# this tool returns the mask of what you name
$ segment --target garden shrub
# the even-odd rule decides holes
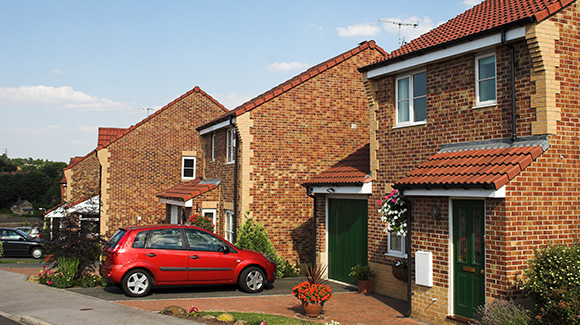
[[[277,266],[277,271],[276,278],[282,278],[285,272],[284,267],[285,265],[281,257],[279,257],[272,243],[269,238],[263,225],[259,223],[254,223],[251,218],[247,218],[244,224],[239,227],[237,240],[235,245],[241,248],[257,251],[265,254],[271,257],[275,262]]]
[[[75,282],[75,277],[78,271],[79,261],[77,258],[65,258],[61,257],[58,261],[59,266],[59,270],[55,272],[46,269],[44,265],[42,270],[38,275],[39,283],[42,284],[59,288],[69,288],[74,286]]]
[[[504,300],[494,300],[491,304],[480,306],[474,316],[476,323],[473,324],[486,325],[522,325],[529,324],[531,320],[530,312],[522,307],[517,305],[511,300],[506,301]]]
[[[45,238],[44,253],[47,257],[51,255],[59,263],[60,258],[72,259],[77,258],[79,263],[75,277],[76,279],[85,271],[90,272],[94,271],[101,252],[101,245],[104,241],[100,235],[96,234],[92,227],[79,227],[79,222],[77,217],[73,216],[67,216],[62,218],[61,223],[61,227],[53,229],[52,235],[50,229],[46,229],[42,236]],[[61,268],[60,263],[57,267]]]
[[[528,261],[528,267],[524,272],[524,279],[521,287],[524,291],[535,303],[535,315],[534,322],[541,324],[580,324],[580,243],[577,242],[569,246],[559,244],[542,247],[534,250],[534,257]]]
[[[3,244],[0,240],[0,257],[2,257],[4,256],[3,253],[4,255]]]

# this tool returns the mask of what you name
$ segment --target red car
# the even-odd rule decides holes
[[[103,247],[99,272],[106,280],[120,286],[128,296],[139,297],[148,294],[153,286],[225,284],[238,284],[242,290],[252,293],[262,291],[265,285],[275,281],[276,265],[272,258],[262,253],[238,248],[217,235],[197,227],[181,225],[156,225],[128,228],[120,228]]]

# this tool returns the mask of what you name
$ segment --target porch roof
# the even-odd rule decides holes
[[[215,180],[209,179],[203,180],[198,178],[197,179],[182,183],[180,183],[168,189],[161,193],[157,194],[157,198],[165,199],[181,201],[185,202],[197,196],[207,192],[216,188],[221,184],[221,180]]]
[[[423,188],[427,189],[472,188],[478,188],[498,190],[512,180],[526,168],[548,148],[547,138],[535,137],[513,142],[509,140],[474,142],[449,145],[445,147],[403,178],[395,182],[395,187],[401,189],[412,189]]]
[[[336,185],[349,185],[367,183],[372,181],[372,177],[370,175],[370,156],[369,143],[332,166],[326,170],[306,181],[303,186],[325,185],[329,184]]]

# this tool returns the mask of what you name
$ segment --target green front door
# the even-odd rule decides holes
[[[352,267],[358,264],[367,265],[367,200],[339,199],[328,199],[328,270],[329,278],[348,283],[356,283],[355,279],[349,276]]]
[[[485,280],[484,219],[484,201],[480,200],[453,200],[453,236],[454,280],[454,314],[470,318],[472,318],[477,309],[477,307],[485,303],[484,280]]]

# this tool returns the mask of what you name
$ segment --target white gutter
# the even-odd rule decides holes
[[[429,52],[427,54],[412,57],[403,61],[400,61],[370,70],[367,73],[367,78],[371,79],[379,77],[387,74],[391,74],[425,65],[425,64],[463,54],[476,51],[493,46],[502,45],[501,32],[470,41],[466,41],[456,45],[451,46],[447,48]],[[518,27],[513,29],[506,31],[506,40],[511,41],[523,38],[525,37],[525,27]]]
[[[506,190],[504,186],[497,190],[473,189],[448,189],[450,190],[442,189],[404,189],[404,196],[426,196],[449,197],[456,197],[479,198],[506,198]]]
[[[315,194],[364,194],[368,195],[372,194],[372,182],[368,182],[360,186],[338,186],[340,185],[332,186],[318,186],[310,187],[310,193]]]
[[[200,131],[200,135],[204,135],[205,134],[210,133],[217,130],[228,127],[233,124],[235,123],[235,117],[231,119],[229,119],[227,120],[211,126],[203,129]]]
[[[178,206],[183,207],[192,207],[192,202],[193,200],[191,199],[187,201],[173,200],[164,198],[160,198],[160,202],[166,204]]]

